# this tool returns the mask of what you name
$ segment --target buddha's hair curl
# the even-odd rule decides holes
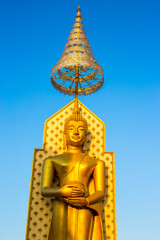
[[[86,119],[81,116],[80,114],[74,114],[70,115],[65,121],[64,128],[64,133],[67,133],[67,130],[68,124],[71,120],[76,121],[83,121],[85,130],[85,132],[86,136],[88,132],[88,125]]]

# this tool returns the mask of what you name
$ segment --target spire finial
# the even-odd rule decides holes
[[[81,17],[81,11],[80,6],[78,6],[77,13],[76,17]]]

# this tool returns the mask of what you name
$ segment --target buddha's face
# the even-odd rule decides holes
[[[67,137],[66,135],[68,145],[75,146],[79,147],[80,146],[82,145],[85,139],[85,130],[83,121],[76,121],[73,120],[69,121],[67,129],[67,135],[66,133]]]

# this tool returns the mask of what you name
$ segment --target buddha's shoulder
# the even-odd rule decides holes
[[[68,159],[66,158],[70,159],[70,155],[67,153],[63,153],[58,155],[52,156],[50,156],[44,159],[44,161],[51,162],[60,162],[65,160],[63,159]]]
[[[104,164],[104,161],[100,160],[99,158],[95,158],[88,155],[86,155],[87,160],[97,165],[98,164]]]

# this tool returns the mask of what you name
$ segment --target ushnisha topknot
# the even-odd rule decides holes
[[[80,115],[80,110],[78,106],[78,101],[76,97],[73,111],[73,114],[68,117],[65,121],[64,128],[64,133],[67,133],[67,129],[69,121],[73,120],[74,121],[83,121],[85,130],[85,134],[87,135],[88,129],[88,125],[86,119]]]

